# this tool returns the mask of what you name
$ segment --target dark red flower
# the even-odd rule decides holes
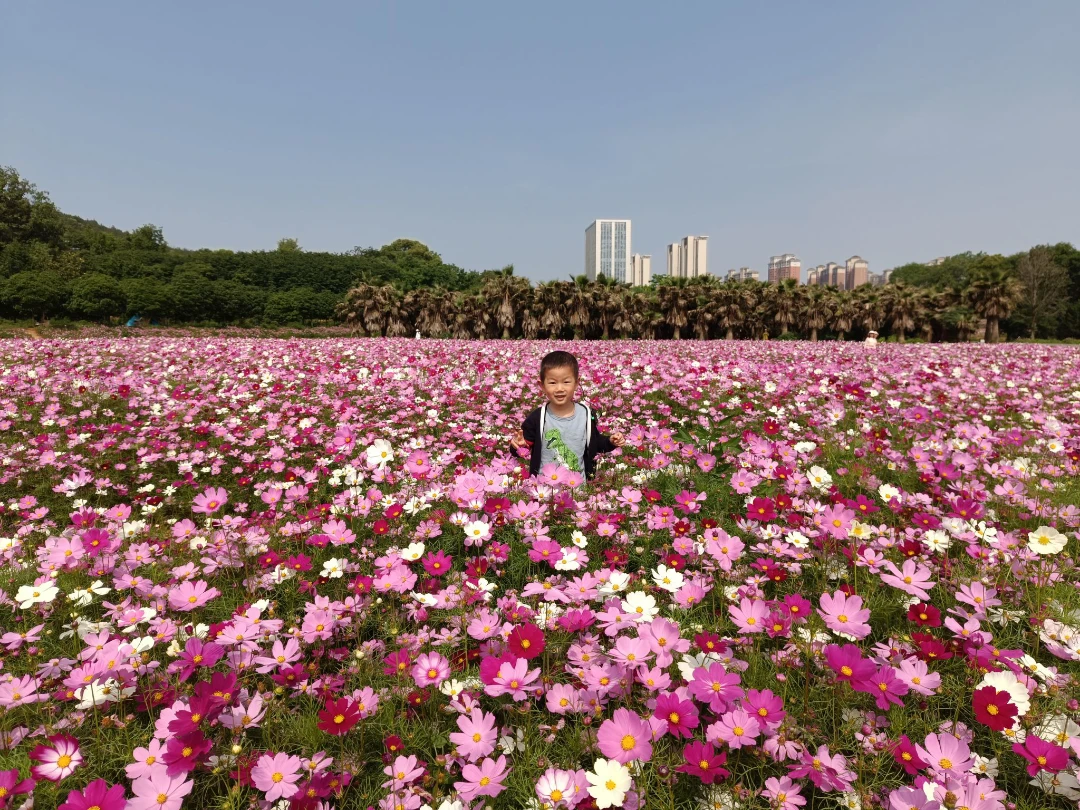
[[[939,610],[928,603],[920,602],[909,607],[907,614],[908,619],[920,626],[929,627],[937,627],[941,626],[941,614]]]
[[[511,632],[508,639],[508,647],[517,657],[531,660],[541,655],[545,647],[545,638],[543,633],[535,624],[526,623],[517,626]]]
[[[1008,692],[1000,691],[991,686],[986,686],[973,692],[972,703],[976,718],[981,723],[994,731],[1001,731],[1012,727],[1018,712],[1017,707],[1010,702],[1010,696]]]
[[[318,720],[317,727],[324,732],[336,736],[344,735],[356,725],[360,718],[360,714],[356,705],[349,698],[327,699],[323,709],[318,714]]]
[[[770,499],[762,497],[756,497],[750,504],[748,508],[747,515],[748,519],[764,522],[768,522],[774,520],[777,515],[773,503]]]
[[[916,747],[907,736],[903,735],[892,747],[892,753],[896,761],[905,771],[909,775],[914,776],[928,764],[919,757]]]

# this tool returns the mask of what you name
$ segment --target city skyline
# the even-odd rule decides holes
[[[581,265],[580,229],[598,213],[634,217],[634,250],[664,265],[666,245],[686,234],[709,234],[712,274],[744,266],[765,274],[768,256],[792,250],[807,267],[859,253],[878,269],[968,251],[1010,254],[1037,244],[1080,241],[1080,163],[1073,158],[1080,121],[1080,61],[1070,37],[1080,25],[1080,5],[1071,0],[1024,4],[995,0],[895,5],[853,2],[744,4],[691,0],[679,10],[638,0],[612,4],[364,4],[327,0],[316,12],[273,0],[254,13],[242,6],[90,5],[60,1],[60,5],[13,4],[4,20],[9,42],[0,52],[0,72],[17,78],[4,84],[0,155],[68,212],[126,230],[154,222],[172,245],[194,249],[272,250],[282,237],[295,237],[305,250],[339,252],[417,238],[457,266],[483,271],[513,263],[518,274],[539,281],[565,277]],[[775,58],[780,41],[841,49],[844,58]],[[648,42],[627,59],[627,43]],[[657,111],[680,108],[676,122]],[[693,26],[671,24],[684,14]]]

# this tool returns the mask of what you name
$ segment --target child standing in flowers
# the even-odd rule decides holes
[[[547,402],[530,413],[523,422],[522,428],[510,442],[516,451],[527,446],[531,449],[529,474],[536,477],[546,465],[561,466],[583,474],[587,480],[595,474],[595,456],[622,446],[625,440],[622,433],[616,432],[609,437],[600,433],[596,426],[597,416],[589,406],[573,399],[578,387],[579,369],[576,356],[564,351],[555,351],[543,356],[540,369],[540,385]]]

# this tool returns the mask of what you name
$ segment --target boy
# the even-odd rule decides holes
[[[575,402],[574,395],[578,387],[578,360],[571,354],[562,350],[546,354],[541,363],[540,372],[541,389],[547,401],[544,405],[532,411],[523,422],[522,428],[510,442],[515,451],[527,446],[531,448],[529,475],[536,476],[545,464],[555,463],[582,473],[587,481],[595,474],[595,454],[609,452],[623,445],[625,440],[622,433],[617,432],[608,437],[598,431],[596,425],[597,416],[587,404]]]

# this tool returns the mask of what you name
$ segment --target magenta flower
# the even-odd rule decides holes
[[[31,769],[32,777],[57,782],[72,774],[84,761],[77,741],[72,737],[65,735],[54,735],[47,738],[47,745],[43,744],[36,746],[29,754],[29,758],[37,763]]]
[[[803,751],[797,764],[789,766],[789,776],[793,778],[807,778],[817,787],[826,790],[849,790],[856,777],[855,773],[849,769],[847,760],[843,755],[830,753],[826,745],[820,745],[816,752]]]
[[[136,779],[132,785],[133,798],[128,800],[125,810],[180,810],[184,799],[192,790],[193,782],[183,777],[170,777],[161,769],[149,776]]]
[[[615,710],[612,718],[603,722],[597,734],[597,739],[601,752],[608,758],[624,764],[634,760],[649,761],[652,755],[652,729],[649,723],[643,720],[635,713],[624,707]]]
[[[697,708],[690,700],[685,700],[675,693],[661,694],[657,699],[653,717],[666,721],[668,732],[677,737],[689,738],[693,736],[693,730],[699,726],[699,713]]]
[[[1011,750],[1028,761],[1027,773],[1034,778],[1041,771],[1056,773],[1066,768],[1069,762],[1069,751],[1055,744],[1050,743],[1029,732],[1024,743],[1014,743]]]
[[[787,715],[783,708],[783,700],[768,690],[761,690],[749,689],[743,702],[743,708],[755,718],[763,728],[770,729],[779,726]]]
[[[0,808],[7,806],[7,802],[14,796],[31,792],[36,784],[33,779],[29,779],[19,780],[19,769],[8,769],[6,770],[0,770],[0,790],[4,791],[0,797]]]
[[[449,660],[436,651],[428,653],[420,653],[411,671],[412,676],[417,687],[423,688],[431,685],[438,686],[450,676],[451,669]]]
[[[74,790],[69,793],[65,802],[58,806],[58,810],[124,810],[126,802],[125,791],[122,785],[110,786],[104,779],[97,779],[90,783],[82,791]]]
[[[498,796],[504,789],[503,781],[509,772],[505,756],[500,755],[497,761],[489,758],[481,760],[479,764],[466,764],[461,771],[465,781],[454,782],[454,786],[460,796],[464,801],[469,802],[480,796]]]
[[[456,722],[460,731],[448,734],[450,741],[457,746],[459,753],[467,759],[474,762],[479,759],[486,756],[494,751],[498,734],[495,715],[479,709],[474,709],[471,714],[459,714]]]
[[[291,798],[297,791],[296,783],[301,777],[302,762],[299,757],[279,753],[274,755],[268,754],[262,755],[251,772],[252,781],[256,788],[264,792],[267,801],[274,802],[281,798]]]
[[[201,494],[196,496],[193,500],[192,511],[196,513],[208,514],[212,514],[225,505],[228,501],[228,494],[225,488],[208,488]]]
[[[860,648],[853,644],[847,644],[842,646],[834,645],[828,645],[823,649],[829,666],[834,672],[838,681],[851,683],[853,685],[872,677],[875,672],[875,666],[872,662],[863,658]]]
[[[854,685],[856,690],[871,693],[875,698],[877,707],[884,711],[889,709],[892,704],[903,705],[902,697],[908,693],[909,687],[905,681],[897,677],[896,673],[891,666],[885,665],[876,671],[871,677]]]
[[[712,745],[698,741],[693,741],[685,746],[683,750],[684,764],[674,770],[696,776],[705,784],[710,784],[728,777],[731,773],[722,767],[726,762],[726,752],[716,752]]]
[[[819,612],[828,628],[835,632],[853,637],[857,639],[862,639],[869,635],[871,629],[867,621],[870,617],[870,610],[862,608],[863,602],[859,595],[848,596],[841,591],[837,591],[832,594],[823,594],[819,599],[820,608]]]

